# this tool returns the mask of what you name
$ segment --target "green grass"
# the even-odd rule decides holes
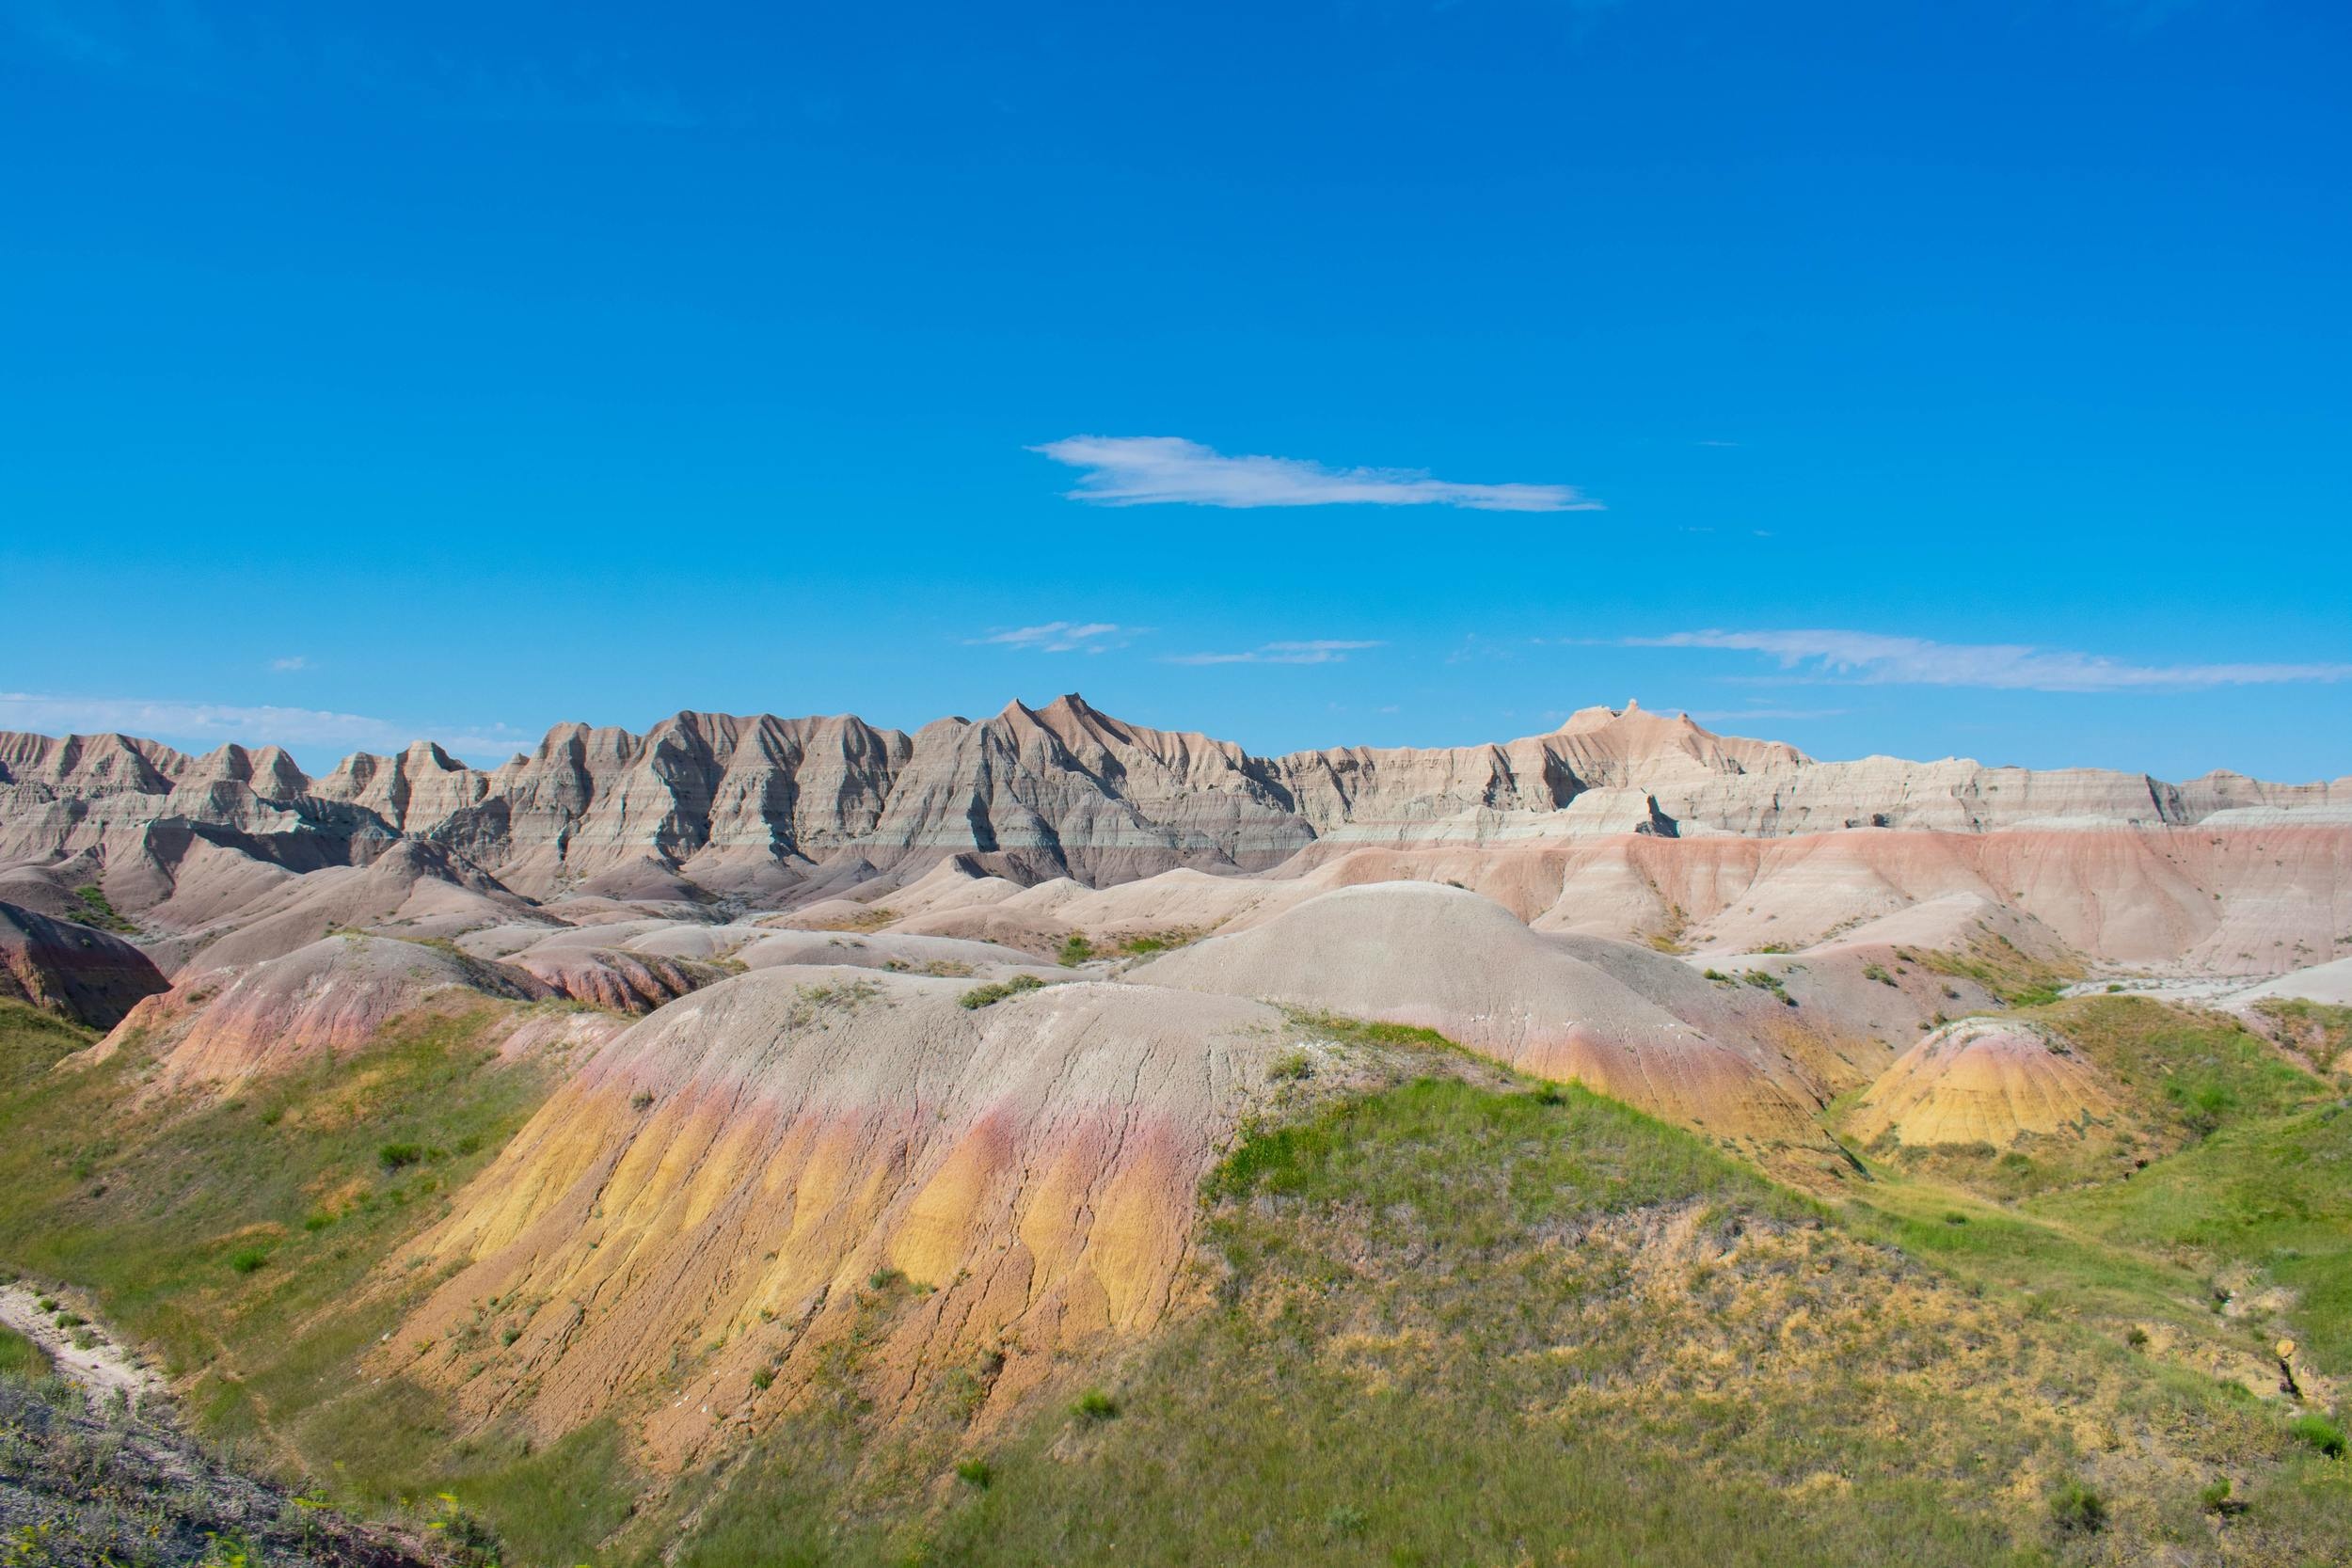
[[[2028,1210],[2137,1254],[2163,1259],[2205,1282],[2242,1271],[2296,1293],[2287,1314],[2304,1355],[2333,1375],[2352,1374],[2352,1113],[2333,1102],[2282,1118],[2247,1118],[2153,1165],[2134,1179],[2035,1199]]]
[[[2352,1050],[2352,1006],[2333,1006],[2296,998],[2265,1000],[2255,1004],[2255,1010],[2295,1046],[2305,1053],[2322,1071],[2328,1071]]]
[[[2027,1139],[2007,1151],[1982,1147],[1869,1151],[1875,1182],[1853,1196],[1854,1222],[1867,1233],[1937,1262],[1971,1284],[2014,1291],[2121,1338],[2141,1322],[2166,1322],[2190,1337],[2217,1338],[2259,1357],[2283,1323],[2313,1365],[2338,1375],[2352,1371],[2352,1118],[2325,1085],[2232,1019],[2137,997],[2097,995],[2038,1009],[2030,1016],[2058,1032],[2124,1098],[2125,1111],[2094,1138]],[[2279,1322],[2262,1311],[2236,1323],[2217,1322],[2217,1291],[2247,1295],[2271,1286],[2294,1292]],[[1942,1224],[1958,1187],[1975,1196],[1965,1228]]]
[[[1964,954],[1930,950],[1896,949],[1895,958],[1947,978],[1966,978],[1982,987],[2007,1006],[2039,1006],[2057,1002],[2063,988],[2083,975],[2080,964],[2034,958],[1999,935],[1980,935]]]
[[[366,1051],[285,1072],[227,1102],[132,1103],[148,1065],[143,1042],[130,1041],[112,1062],[56,1074],[46,1069],[87,1039],[36,1014],[0,1010],[0,1262],[39,1277],[72,1280],[92,1290],[111,1323],[191,1383],[186,1403],[194,1425],[208,1439],[235,1441],[288,1474],[308,1473],[334,1501],[374,1513],[430,1510],[441,1491],[487,1518],[521,1562],[573,1563],[623,1519],[635,1487],[614,1429],[591,1428],[536,1452],[518,1435],[495,1430],[461,1439],[437,1398],[397,1381],[377,1386],[358,1365],[426,1280],[385,1291],[386,1260],[447,1209],[448,1194],[484,1165],[537,1105],[551,1081],[540,1066],[502,1063],[483,1042],[495,1007],[458,1018],[426,1013],[393,1022]]]
[[[48,1355],[34,1342],[11,1329],[0,1327],[0,1376],[26,1383],[36,1382],[48,1376],[54,1369]]]
[[[93,883],[73,890],[66,918],[76,923],[120,934],[136,935],[141,927],[116,911],[102,889]]]
[[[1123,939],[1118,945],[1119,952],[1129,957],[1147,957],[1181,948],[1200,940],[1204,933],[1193,927],[1174,927],[1168,929],[1142,932]]]
[[[964,991],[959,998],[960,1005],[966,1009],[979,1009],[1025,991],[1041,989],[1045,983],[1035,975],[1022,974],[1001,982],[990,982]]]
[[[848,1379],[817,1414],[788,1417],[731,1478],[687,1486],[674,1508],[708,1506],[675,1560],[683,1568],[783,1563],[1345,1563],[1510,1564],[2051,1563],[2114,1543],[2128,1560],[2211,1541],[2204,1493],[2226,1465],[2248,1509],[2229,1525],[2249,1560],[2322,1560],[2352,1516],[2342,1467],[2291,1436],[2278,1414],[1947,1276],[1942,1261],[1861,1243],[1813,1203],[1776,1188],[1697,1139],[1588,1092],[1426,1078],[1332,1102],[1244,1138],[1204,1185],[1205,1301],[1149,1342],[1071,1366],[978,1452],[952,1421],[908,1434],[874,1425]],[[1948,1201],[1921,1215],[1936,1235],[1995,1252],[2045,1230],[1976,1203],[1961,1226]],[[1417,1032],[1301,1019],[1315,1033],[1418,1047]]]

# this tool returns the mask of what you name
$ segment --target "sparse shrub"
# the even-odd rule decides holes
[[[979,1489],[985,1489],[992,1483],[993,1477],[993,1467],[988,1462],[977,1456],[960,1461],[956,1466],[956,1473],[960,1481]]]
[[[1115,1418],[1120,1414],[1120,1407],[1114,1399],[1099,1388],[1089,1388],[1079,1397],[1071,1407],[1072,1413],[1083,1419],[1099,1422]]]
[[[640,1089],[630,1096],[629,1103],[632,1110],[641,1113],[650,1108],[654,1102],[655,1097],[649,1089]]]
[[[239,1275],[248,1275],[259,1270],[267,1262],[269,1254],[266,1249],[259,1247],[240,1248],[229,1255],[227,1261],[230,1268]]]
[[[2220,1128],[2227,1114],[2237,1107],[2236,1098],[2226,1085],[2212,1082],[2191,1084],[2174,1081],[2165,1085],[2166,1095],[2175,1107],[2184,1127],[2197,1138],[2207,1137]]]
[[[2243,1500],[2233,1497],[2233,1481],[2225,1477],[2216,1480],[2200,1490],[2200,1504],[2204,1512],[2219,1515],[2229,1515],[2244,1512],[2247,1505]]]
[[[1340,1503],[1327,1511],[1325,1519],[1325,1527],[1327,1534],[1334,1537],[1350,1537],[1360,1532],[1368,1520],[1363,1510],[1353,1505]]]
[[[406,1142],[388,1142],[378,1147],[376,1159],[387,1173],[396,1172],[421,1163],[426,1157],[426,1152],[420,1145]]]
[[[1943,1216],[1944,1223],[1948,1226],[1966,1226],[1969,1222],[1969,1217],[1964,1213],[1957,1212],[1947,1212]]]
[[[2053,1520],[2063,1534],[2094,1534],[2105,1528],[2107,1522],[2107,1507],[2098,1492],[2078,1479],[2069,1478],[2060,1483],[2052,1496],[2050,1504]]]
[[[304,1218],[303,1227],[306,1231],[314,1233],[329,1227],[335,1222],[335,1215],[324,1210],[311,1210]]]
[[[982,1008],[1019,993],[1042,988],[1044,982],[1037,976],[1024,974],[1001,982],[988,983],[966,991],[959,998],[961,1006],[967,1009]]]
[[[906,1277],[901,1271],[894,1267],[884,1267],[870,1275],[867,1281],[869,1288],[878,1291],[888,1291],[905,1282]]]
[[[1865,978],[1890,987],[1898,986],[1898,982],[1883,967],[1876,963],[1866,964],[1862,973]]]
[[[2342,1458],[2347,1449],[2347,1435],[2337,1424],[2326,1417],[2314,1413],[2305,1415],[2289,1423],[2287,1430],[2290,1435],[2309,1445],[2329,1458]]]
[[[772,1386],[776,1375],[776,1369],[771,1366],[759,1368],[751,1376],[751,1386],[757,1390],[764,1391]]]
[[[521,1327],[509,1325],[501,1332],[501,1345],[511,1347],[518,1340],[522,1333]]]
[[[2152,1338],[2143,1327],[2135,1324],[2125,1334],[2125,1342],[2128,1347],[2136,1351],[2145,1350]]]
[[[1305,1051],[1294,1050],[1277,1058],[1268,1068],[1268,1079],[1278,1082],[1294,1082],[1307,1080],[1312,1076],[1313,1062]]]
[[[1073,967],[1090,960],[1094,956],[1093,943],[1082,933],[1073,932],[1066,940],[1059,950],[1057,957],[1058,962],[1065,967]]]

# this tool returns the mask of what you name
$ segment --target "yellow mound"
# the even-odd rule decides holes
[[[552,1433],[611,1410],[636,1423],[656,1458],[685,1460],[720,1430],[761,1423],[797,1396],[849,1337],[906,1374],[988,1356],[1009,1388],[1042,1376],[1056,1352],[1089,1336],[1146,1330],[1166,1311],[1189,1248],[1198,1186],[1281,1052],[1280,1015],[1251,1002],[1104,983],[1063,984],[976,1009],[959,1006],[965,984],[838,968],[777,968],[725,981],[660,1009],[596,1052],[469,1189],[420,1250],[448,1279],[387,1343],[383,1366],[446,1388],[476,1418],[517,1407]],[[683,1388],[654,1409],[650,1391],[683,1373]]]
[[[1867,1141],[1890,1133],[1907,1145],[1988,1144],[2008,1148],[2025,1136],[2076,1131],[2115,1115],[2118,1103],[2093,1067],[2057,1037],[2025,1022],[1973,1018],[1949,1024],[1918,1042],[1874,1082],[1849,1119],[1849,1132]]]

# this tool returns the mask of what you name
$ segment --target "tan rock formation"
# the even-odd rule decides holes
[[[1943,1027],[1903,1054],[1874,1083],[1848,1119],[1849,1132],[1867,1142],[1890,1133],[1905,1145],[1990,1145],[2007,1148],[2027,1135],[2056,1136],[2115,1117],[2118,1102],[2095,1069],[2057,1036],[2016,1019],[1967,1019]]]
[[[447,1386],[474,1415],[515,1409],[550,1433],[618,1406],[686,1354],[717,1345],[675,1404],[637,1413],[658,1456],[693,1453],[720,1428],[755,1422],[794,1398],[821,1352],[895,1290],[891,1269],[924,1294],[885,1313],[884,1361],[913,1367],[1001,1350],[1011,1384],[1041,1375],[1057,1350],[1090,1337],[1147,1330],[1168,1308],[1189,1244],[1197,1187],[1280,1050],[1280,1017],[1251,1002],[1104,983],[1057,985],[976,1011],[958,1005],[962,984],[841,969],[774,969],[723,982],[653,1013],[590,1057],[422,1243],[435,1266],[456,1270],[381,1352],[385,1367]],[[414,1348],[480,1332],[486,1323],[516,1331],[512,1351],[483,1365]]]
[[[1425,883],[1396,882],[1329,892],[1246,930],[1213,938],[1139,966],[1131,975],[1143,983],[1250,997],[1437,1030],[1457,1043],[1540,1077],[1577,1082],[1696,1130],[1767,1145],[1819,1146],[1815,1092],[1772,1037],[1788,1009],[1757,989],[1712,982],[1674,958],[1617,942],[1531,932],[1499,905],[1470,893]]]
[[[117,935],[50,917],[7,903],[0,903],[0,997],[19,1000],[96,1028],[112,1028],[142,998],[167,990],[168,983],[145,954]]]

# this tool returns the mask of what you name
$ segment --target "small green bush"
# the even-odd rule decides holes
[[[993,1477],[993,1466],[986,1461],[976,1456],[959,1462],[956,1467],[956,1473],[960,1481],[979,1489],[985,1489],[992,1483]]]
[[[1035,975],[1018,974],[1006,981],[988,983],[963,992],[959,1000],[961,1006],[967,1009],[982,1008],[1019,993],[1042,988],[1044,982]]]
[[[1090,1388],[1081,1395],[1071,1407],[1072,1413],[1081,1418],[1092,1421],[1106,1421],[1114,1418],[1120,1414],[1120,1407],[1115,1400],[1099,1388]]]
[[[2247,1506],[2243,1501],[2233,1497],[2233,1482],[2227,1477],[2217,1479],[2201,1489],[2200,1493],[2201,1507],[2204,1512],[2217,1514],[2230,1514],[2243,1512]]]
[[[227,1259],[229,1267],[239,1275],[248,1275],[259,1270],[267,1262],[269,1255],[266,1249],[259,1247],[246,1247],[231,1253]]]
[[[867,1282],[869,1288],[876,1291],[888,1291],[905,1282],[906,1277],[903,1272],[894,1267],[884,1267],[870,1274]]]
[[[2071,1534],[2090,1534],[2104,1529],[2107,1522],[2107,1509],[2103,1497],[2093,1489],[2077,1479],[2069,1478],[2060,1484],[2053,1495],[2050,1503],[2053,1519],[2061,1532]]]
[[[1074,967],[1094,958],[1094,946],[1083,933],[1073,932],[1060,948],[1057,956],[1059,963],[1065,967]]]
[[[755,1389],[764,1391],[772,1386],[776,1375],[776,1370],[772,1367],[763,1367],[753,1373],[750,1381]]]
[[[396,1172],[421,1163],[426,1157],[425,1150],[417,1144],[405,1142],[387,1142],[377,1148],[377,1160],[386,1172]]]
[[[2287,1428],[2289,1434],[2308,1444],[2328,1458],[2342,1458],[2348,1449],[2346,1434],[2335,1422],[2319,1414],[2307,1414],[2291,1422]]]
[[[1283,1054],[1271,1063],[1268,1069],[1268,1079],[1278,1082],[1302,1081],[1312,1077],[1313,1067],[1311,1058],[1303,1051],[1294,1050]]]

